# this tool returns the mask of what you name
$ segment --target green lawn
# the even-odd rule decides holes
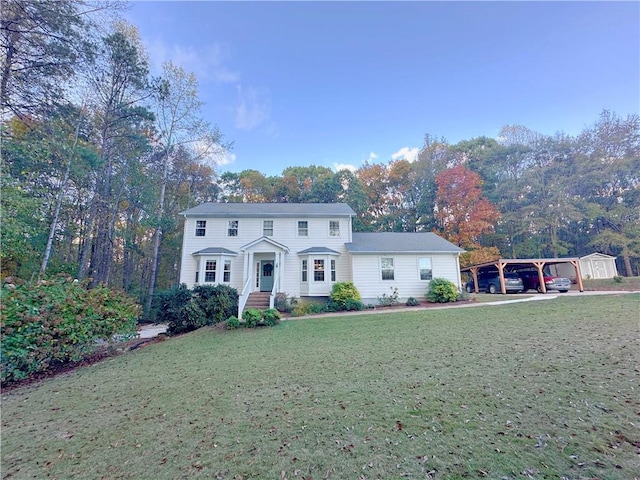
[[[292,320],[273,328],[231,331],[204,329],[116,357],[34,385],[2,394],[2,478],[115,479],[125,478],[304,479],[487,478],[498,479],[632,479],[639,476],[640,426],[640,294],[570,297],[497,306]]]

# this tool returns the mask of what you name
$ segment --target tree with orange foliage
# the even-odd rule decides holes
[[[436,177],[437,190],[435,207],[437,220],[440,234],[453,243],[461,247],[474,252],[473,258],[484,258],[488,256],[495,258],[499,257],[498,248],[490,247],[486,255],[482,252],[485,248],[480,245],[480,239],[482,235],[493,231],[495,223],[500,215],[497,208],[482,196],[482,179],[478,174],[462,165],[441,171]]]

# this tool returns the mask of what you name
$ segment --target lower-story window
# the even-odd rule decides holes
[[[389,257],[384,257],[380,259],[381,271],[381,280],[394,280],[394,259]]]
[[[314,262],[314,281],[319,282],[324,282],[325,278],[325,274],[324,269],[325,268],[323,259],[315,259]]]
[[[420,257],[419,260],[419,264],[420,280],[432,280],[432,262],[430,257]]]
[[[223,278],[223,282],[228,283],[230,283],[231,279],[231,260],[225,260],[224,263]]]
[[[303,282],[307,282],[308,280],[308,261],[306,260],[302,260],[301,265],[301,274],[302,272],[301,281]]]
[[[331,273],[331,281],[334,282],[336,281],[336,261],[332,259],[331,261],[330,259]]]
[[[215,282],[216,280],[216,263],[215,259],[210,261],[206,261],[205,264],[205,276],[204,281],[207,282]]]

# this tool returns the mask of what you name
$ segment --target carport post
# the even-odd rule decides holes
[[[474,291],[476,294],[479,293],[478,284],[478,280],[477,276],[478,272],[478,268],[476,267],[472,267],[470,270],[473,278],[474,284]]]
[[[538,271],[540,289],[542,293],[546,293],[547,292],[545,283],[544,279],[543,268],[545,264],[545,262],[535,262],[534,260],[533,265],[536,267]]]
[[[504,269],[505,265],[500,260],[497,264],[499,274],[501,289],[502,294],[505,295],[506,293],[506,289],[504,275]]]

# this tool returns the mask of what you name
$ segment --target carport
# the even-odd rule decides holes
[[[478,273],[484,269],[493,268],[497,269],[500,279],[501,293],[506,294],[505,282],[504,275],[506,266],[508,272],[516,272],[528,267],[535,267],[538,273],[540,286],[543,293],[547,291],[544,279],[544,267],[548,265],[569,264],[575,269],[577,285],[580,292],[584,291],[580,269],[580,263],[579,258],[540,258],[538,259],[500,259],[468,267],[462,268],[460,272],[470,272],[474,282],[475,292],[478,293]]]

